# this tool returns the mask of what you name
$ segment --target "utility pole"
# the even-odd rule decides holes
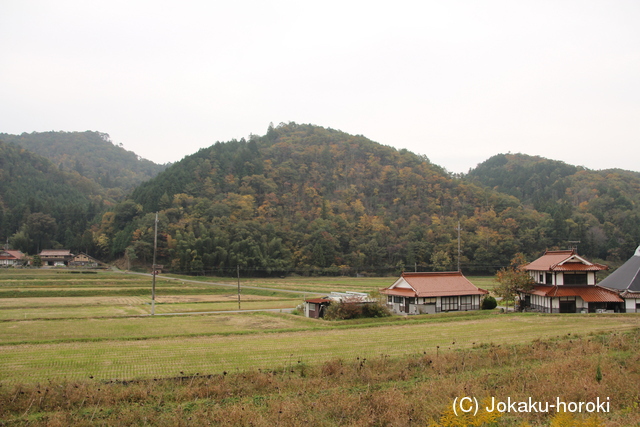
[[[238,310],[242,309],[241,308],[240,286],[240,274],[239,263],[237,266],[237,288],[238,306]]]
[[[158,217],[158,213],[156,212],[155,216],[154,239],[153,265],[152,266],[152,300],[151,315],[155,315],[155,298],[156,276],[157,271],[156,267],[156,263],[157,241],[157,233]]]
[[[457,265],[457,271],[460,272],[461,270],[460,266],[461,248],[461,239],[460,234],[461,230],[460,223],[458,220],[458,225],[456,229],[457,231],[458,248]]]

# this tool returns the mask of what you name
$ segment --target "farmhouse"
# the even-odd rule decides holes
[[[387,295],[387,306],[396,314],[429,314],[443,312],[476,310],[480,309],[481,297],[489,292],[475,286],[459,272],[433,272],[405,273],[389,287],[381,290],[382,294]]]
[[[557,251],[546,251],[544,255],[523,267],[529,273],[534,282],[532,289],[519,292],[521,307],[528,310],[551,313],[604,312],[618,312],[623,311],[624,301],[617,293],[597,285],[597,272],[608,269],[605,265],[593,263],[578,255],[575,250],[559,250]]]
[[[74,256],[70,262],[69,260],[69,266],[93,267],[97,267],[103,263],[88,255],[84,253],[81,253]]]
[[[67,266],[72,261],[74,256],[70,250],[64,249],[45,249],[40,252],[39,256],[42,261],[44,266]]]
[[[19,266],[23,264],[25,256],[21,251],[17,250],[8,250],[4,249],[0,251],[0,266]]]
[[[625,300],[624,311],[628,313],[633,312],[640,312],[640,247],[638,247],[633,256],[620,267],[612,273],[599,284],[602,287],[617,292]]]
[[[363,304],[373,302],[370,298],[368,294],[356,292],[346,292],[342,293],[338,292],[332,292],[326,297],[305,299],[305,316],[312,318],[323,318],[327,307],[333,302],[337,302],[359,304]]]

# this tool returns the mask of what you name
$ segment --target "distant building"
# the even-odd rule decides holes
[[[43,266],[68,266],[74,257],[70,250],[64,249],[44,249],[39,254],[40,259],[42,260]]]
[[[18,250],[10,250],[2,249],[0,252],[0,266],[20,266],[24,264],[25,258],[24,254]]]
[[[577,254],[576,250],[561,250],[559,251],[546,251],[544,255],[532,262],[524,266],[524,270],[528,271],[535,283],[530,290],[519,292],[521,307],[527,310],[550,313],[609,312],[624,312],[624,301],[618,293],[597,285],[597,272],[608,269],[605,265],[590,262]]]
[[[479,288],[474,285],[460,272],[433,272],[405,273],[390,286],[380,292],[387,296],[387,305],[394,314],[430,314],[453,311],[479,310],[482,296],[487,295],[488,291]]]
[[[70,266],[93,267],[97,267],[103,264],[103,263],[92,257],[84,253],[81,253],[74,256],[68,265]]]

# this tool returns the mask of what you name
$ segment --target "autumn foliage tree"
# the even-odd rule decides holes
[[[494,292],[506,302],[508,307],[508,303],[515,300],[518,291],[530,290],[534,283],[533,279],[527,271],[523,268],[527,263],[523,254],[518,252],[511,261],[509,266],[501,268],[496,274],[495,279],[498,285],[494,288]]]

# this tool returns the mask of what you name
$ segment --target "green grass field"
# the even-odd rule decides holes
[[[326,278],[242,279],[241,308],[245,310],[271,309],[276,312],[175,315],[171,314],[233,311],[238,309],[236,283],[210,278],[157,278],[156,316],[150,316],[150,277],[102,270],[96,274],[80,274],[54,270],[0,270],[0,291],[13,296],[0,298],[0,384],[43,382],[49,379],[77,380],[91,377],[105,379],[135,379],[199,373],[215,374],[224,371],[284,366],[293,359],[318,364],[335,357],[351,358],[447,351],[473,347],[488,343],[523,343],[538,338],[631,329],[638,326],[640,317],[634,315],[602,316],[509,314],[504,316],[494,312],[477,312],[336,322],[319,321],[278,312],[301,304],[305,294],[315,295],[332,291],[369,291],[388,286],[395,278]],[[491,288],[492,278],[470,278],[480,287]],[[88,293],[75,296],[80,291]]]
[[[307,296],[321,295],[333,291],[374,291],[390,285],[396,278],[313,278],[241,279],[241,309],[254,311],[237,312],[237,282],[232,279],[179,277],[158,277],[155,316],[151,316],[151,276],[110,271],[87,274],[58,270],[22,270],[0,269],[0,415],[0,424],[21,425],[187,425],[192,415],[195,425],[247,425],[247,417],[256,425],[301,425],[301,420],[322,425],[428,425],[427,420],[447,419],[446,404],[456,395],[471,388],[480,394],[493,393],[547,398],[576,391],[581,399],[610,394],[618,405],[605,424],[586,418],[572,418],[562,424],[554,416],[528,417],[532,425],[603,425],[622,426],[640,401],[618,386],[624,382],[635,384],[638,356],[630,350],[638,347],[639,314],[561,314],[503,313],[499,310],[328,322],[287,313]],[[476,286],[491,290],[494,286],[492,277],[469,277]],[[604,375],[602,385],[593,378],[601,359]],[[522,418],[506,417],[499,425],[519,425]],[[459,417],[447,425],[474,425]],[[431,406],[424,407],[427,395]]]

